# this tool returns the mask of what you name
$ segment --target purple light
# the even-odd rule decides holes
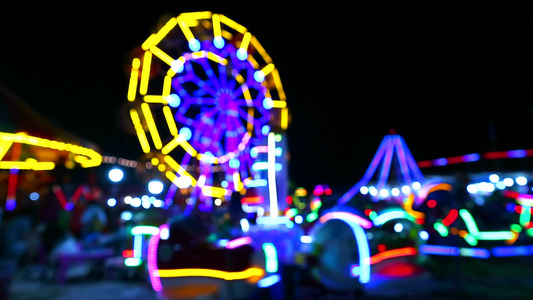
[[[510,158],[519,158],[526,157],[527,155],[527,154],[526,150],[519,149],[521,150],[513,150],[507,151],[507,156]]]
[[[458,256],[459,254],[459,249],[456,247],[445,246],[433,245],[420,245],[419,250],[420,253],[436,255],[453,256]]]
[[[373,177],[380,164],[382,164],[377,185],[377,189],[380,190],[386,185],[391,170],[392,160],[396,150],[396,155],[402,176],[404,182],[408,185],[412,184],[413,179],[418,182],[423,182],[424,179],[417,165],[409,151],[402,137],[398,135],[386,135],[383,139],[376,153],[362,179],[347,192],[338,200],[338,205],[343,205],[357,194],[362,186],[366,186]]]
[[[433,164],[437,166],[443,166],[447,165],[448,162],[446,158],[441,158],[433,160]]]
[[[471,153],[473,154],[468,154],[463,156],[463,161],[466,162],[471,162],[478,161],[480,159],[480,155],[476,153]]]
[[[9,211],[13,211],[16,207],[16,200],[12,199],[7,199],[5,206],[6,210]]]
[[[159,233],[151,236],[149,243],[147,254],[147,266],[151,284],[154,291],[158,292],[162,290],[162,286],[157,265],[157,252],[158,244],[160,239],[160,235],[163,230],[168,231],[169,229],[169,224],[164,224],[159,227]]]
[[[498,257],[517,256],[523,256],[532,255],[533,253],[533,246],[504,246],[502,247],[496,247],[492,249],[492,251],[493,255]]]

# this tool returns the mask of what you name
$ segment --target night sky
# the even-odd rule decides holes
[[[391,127],[404,137],[416,161],[493,150],[507,150],[533,147],[532,131],[533,127],[533,11],[531,3],[502,1],[434,2],[377,1],[337,3],[325,0],[319,6],[312,1],[301,7],[285,7],[281,1],[225,5],[219,3],[170,1],[144,6],[130,2],[118,8],[114,2],[100,3],[91,1],[57,5],[43,4],[36,6],[23,2],[0,8],[0,81],[46,117],[74,133],[100,145],[104,153],[134,159],[142,153],[135,136],[125,133],[120,124],[121,106],[125,103],[128,78],[127,66],[131,61],[129,53],[152,33],[159,18],[165,14],[176,15],[182,12],[209,10],[223,14],[248,28],[258,39],[272,58],[280,73],[293,119],[288,135],[291,158],[289,169],[291,178],[296,184],[309,187],[319,183],[348,187],[356,183],[362,176],[382,138]]]

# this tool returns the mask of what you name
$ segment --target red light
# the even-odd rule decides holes
[[[422,268],[415,265],[403,262],[395,262],[395,263],[387,265],[380,270],[379,273],[381,275],[391,277],[406,277],[415,275],[419,274],[423,272]]]
[[[431,167],[432,165],[432,164],[431,160],[427,160],[425,161],[421,161],[417,162],[418,167],[421,168]]]
[[[377,247],[378,251],[382,252],[386,250],[386,246],[383,244],[379,244]]]
[[[125,258],[132,258],[133,256],[133,250],[125,250],[122,252],[122,256]]]
[[[254,196],[252,197],[244,197],[241,199],[241,203],[246,204],[255,204],[262,203],[264,200],[263,196]]]
[[[332,189],[330,188],[326,188],[325,193],[327,195],[331,195],[332,193]]]
[[[286,199],[286,203],[290,205],[291,204],[293,203],[293,199],[292,196],[287,196]]]
[[[436,200],[431,199],[426,202],[426,203],[429,208],[433,208],[436,207],[437,203]]]
[[[519,205],[516,205],[515,208],[516,213],[521,214],[523,210],[523,207]]]
[[[372,211],[371,209],[365,209],[364,211],[365,215],[369,216]]]
[[[452,224],[456,219],[458,215],[458,213],[457,209],[451,209],[446,217],[442,220],[442,224],[446,226],[448,226]]]

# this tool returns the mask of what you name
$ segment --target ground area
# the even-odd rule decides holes
[[[295,287],[295,292],[291,299],[533,299],[533,260],[528,257],[488,260],[458,258],[444,258],[435,262],[433,266],[433,272],[426,271],[405,277],[393,277],[373,274],[370,283],[366,285],[363,293],[349,293],[326,291],[314,285],[303,285]],[[150,300],[158,298],[151,289],[150,285],[146,280],[97,277],[70,280],[62,286],[50,280],[31,278],[26,270],[18,270],[13,279],[8,299],[13,300],[86,300]],[[253,299],[275,299],[282,298],[282,294],[273,290],[265,290],[258,293]],[[278,291],[283,289],[281,282],[277,287]]]

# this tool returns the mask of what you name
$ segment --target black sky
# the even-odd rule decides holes
[[[360,179],[384,135],[393,127],[404,137],[416,160],[420,160],[498,149],[533,148],[532,130],[533,36],[533,8],[529,2],[454,1],[386,2],[377,1],[340,3],[324,1],[319,5],[307,1],[304,6],[287,8],[282,1],[225,5],[219,2],[152,1],[146,4],[129,2],[117,7],[115,2],[73,2],[65,8],[64,3],[31,5],[23,2],[0,8],[0,81],[39,111],[60,125],[99,144],[105,153],[135,159],[141,152],[135,137],[124,133],[119,126],[120,106],[126,101],[128,53],[152,33],[159,18],[165,14],[176,15],[182,12],[209,10],[226,15],[249,29],[267,50],[279,70],[293,118],[288,134],[291,155],[290,174],[295,184],[307,186],[319,183],[350,186]]]

